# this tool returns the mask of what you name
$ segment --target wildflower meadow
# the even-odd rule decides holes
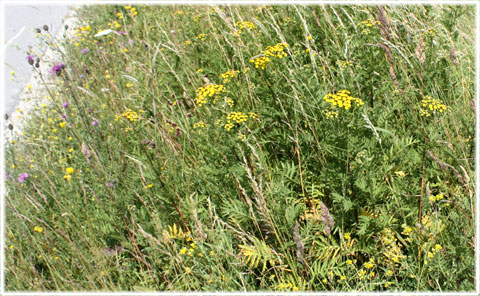
[[[78,24],[60,29],[64,37],[50,36],[48,28],[37,28],[37,38],[58,53],[54,58],[28,51],[24,59],[43,82],[46,103],[36,104],[29,113],[17,110],[24,123],[18,127],[6,116],[5,143],[5,290],[10,291],[271,291],[471,291],[475,290],[475,5],[175,5],[84,5],[77,10]],[[46,72],[37,65],[48,65]],[[25,91],[35,96],[30,86]]]

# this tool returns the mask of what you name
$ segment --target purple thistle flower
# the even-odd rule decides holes
[[[9,179],[10,177],[10,176],[7,172],[5,175],[5,179]]]
[[[28,55],[26,58],[29,64],[32,65],[33,65],[34,61],[35,61],[35,57],[32,55]]]
[[[63,105],[64,108],[68,108],[69,107],[69,103],[68,102],[64,102]]]
[[[58,63],[49,70],[50,74],[56,74],[58,76],[60,75],[62,71],[65,67],[65,65],[64,64],[59,62],[60,63]]]
[[[129,72],[131,71],[130,67],[126,67],[125,69],[128,73]]]
[[[82,55],[83,54],[89,52],[89,49],[87,48],[85,48],[81,50]]]
[[[64,113],[61,117],[64,119],[68,118],[67,117]]]
[[[124,31],[118,31],[118,33],[122,35],[126,35],[126,32]]]
[[[97,120],[95,120],[91,122],[92,126],[98,126],[98,124],[99,124]]]
[[[133,45],[134,44],[134,40],[130,40],[128,41],[130,45]]]
[[[22,183],[26,181],[25,180],[29,177],[29,174],[27,173],[24,173],[20,174],[18,178],[18,182]]]

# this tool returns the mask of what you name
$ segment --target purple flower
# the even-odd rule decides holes
[[[35,58],[33,55],[28,55],[26,58],[29,64],[32,65],[33,65]]]
[[[99,124],[97,120],[95,120],[91,122],[91,125],[94,126],[98,126],[98,124]]]
[[[90,52],[89,51],[89,49],[87,48],[85,48],[81,50],[82,55],[84,53]]]
[[[64,102],[63,105],[64,108],[68,108],[69,107],[69,103],[68,102]]]
[[[100,55],[103,51],[101,49],[98,49],[97,51]]]
[[[126,35],[126,32],[124,31],[118,31],[118,33],[122,35]]]
[[[61,117],[64,119],[68,118],[67,117],[64,113]]]
[[[128,73],[129,72],[131,71],[130,67],[126,67],[125,69]]]
[[[129,44],[132,45],[134,44],[134,40],[129,40]]]
[[[29,177],[29,174],[27,173],[24,173],[20,174],[18,178],[18,182],[22,183],[26,181],[25,180]]]
[[[9,179],[10,177],[10,176],[7,172],[5,175],[5,179]]]
[[[58,76],[60,75],[62,71],[65,67],[66,66],[62,63],[58,63],[49,70],[50,74],[56,74]]]

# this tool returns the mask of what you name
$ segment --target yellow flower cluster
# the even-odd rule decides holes
[[[376,20],[372,19],[368,20],[361,21],[358,25],[358,26],[362,28],[363,28],[361,33],[364,34],[369,34],[370,32],[370,28],[374,26],[372,25],[380,25],[380,22]]]
[[[138,12],[137,12],[135,7],[132,7],[128,5],[123,7],[125,8],[125,9],[134,16],[138,15]]]
[[[442,246],[440,244],[436,244],[435,247],[432,248],[430,252],[429,250],[427,253],[427,257],[430,259],[434,257],[437,253],[438,251],[442,249]]]
[[[429,201],[433,203],[440,200],[444,199],[444,195],[441,193],[435,196],[436,195],[430,195],[429,200]]]
[[[82,31],[82,32],[86,31],[90,31],[92,30],[90,26],[88,25],[84,26],[86,27],[80,27],[74,31],[78,32],[78,30]]]
[[[374,26],[372,25],[380,25],[380,22],[376,20],[372,19],[368,20],[361,21],[358,25],[358,26],[362,28],[363,28],[361,33],[364,34],[369,34],[370,32],[370,28]]]
[[[367,269],[370,269],[374,267],[375,266],[374,261],[374,259],[372,258],[370,258],[369,261],[364,263],[364,267]]]
[[[448,110],[448,107],[439,100],[435,99],[431,99],[433,98],[429,96],[424,96],[421,103],[422,104],[422,108],[420,112],[422,116],[428,117],[436,113],[437,109],[441,114],[444,111]]]
[[[255,68],[261,68],[262,70],[265,69],[267,63],[272,61],[271,60],[271,59],[267,57],[263,56],[259,56],[261,57],[256,57],[249,60],[249,62],[253,63],[255,64]]]
[[[406,256],[402,254],[401,248],[399,244],[397,243],[397,239],[394,234],[390,229],[384,229],[384,230],[381,234],[381,241],[385,251],[382,252],[383,255],[385,259],[385,263],[391,265],[393,265],[400,262],[401,259],[405,259],[407,257]]]
[[[359,25],[360,26],[372,27],[372,26],[376,24],[376,25],[380,25],[380,22],[376,20],[372,19],[368,19],[370,20],[365,20],[360,22]]]
[[[235,24],[239,29],[236,34],[237,34],[237,36],[241,34],[242,33],[242,29],[249,28],[247,29],[251,30],[255,28],[255,25],[251,22],[243,21],[245,22],[239,21]]]
[[[121,117],[125,118],[131,121],[132,122],[134,122],[138,120],[138,113],[130,109],[127,109],[125,112],[120,115],[116,115],[115,117],[115,121],[118,121]]]
[[[222,80],[223,78],[223,83],[227,83],[231,81],[230,79],[235,77],[239,72],[240,71],[233,70],[229,70],[222,74],[221,75]]]
[[[180,254],[182,255],[187,254],[189,256],[193,256],[195,251],[195,243],[192,242],[190,245],[190,247],[187,251],[187,247],[186,249],[185,247],[180,250]]]
[[[327,119],[336,118],[338,117],[338,112],[334,111],[329,111],[326,113],[326,117]]]
[[[268,57],[273,57],[282,58],[287,56],[287,53],[283,49],[288,48],[288,44],[284,43],[278,43],[274,46],[268,46],[264,52],[262,54],[251,59],[248,61],[255,64],[255,68],[259,68],[264,69],[267,63],[271,62],[271,59]]]
[[[208,126],[204,121],[200,121],[196,123],[193,125],[193,128],[204,128]]]
[[[354,244],[356,240],[352,238],[350,233],[345,233],[344,235],[344,239],[347,241],[342,243],[347,249],[351,248]],[[350,261],[351,263],[351,260]]]
[[[406,237],[405,241],[410,242],[411,242],[411,240],[410,236],[413,232],[413,228],[410,226],[405,225],[407,224],[402,224],[402,228],[403,228],[402,234],[406,236],[407,238]]]
[[[66,169],[66,175],[64,175],[64,179],[68,182],[70,182],[72,177],[72,176],[70,175],[74,173],[74,169],[70,167],[69,167],[67,168]]]
[[[37,226],[36,226],[32,229],[35,231],[40,233],[43,232],[43,227]]]
[[[239,124],[243,122],[247,121],[248,117],[247,114],[245,114],[241,112],[230,112],[227,116],[227,122],[232,121],[230,120],[234,121]]]
[[[176,227],[178,226],[174,223],[171,227],[169,224],[168,229],[168,231],[164,230],[163,230],[162,234],[164,238],[173,239],[185,239],[187,243],[188,242],[191,241],[191,234],[189,231],[185,233],[181,228],[182,227]]]
[[[207,103],[207,98],[210,97],[210,98],[219,94],[225,91],[225,87],[222,85],[213,84],[209,84],[204,87],[199,87],[196,91],[196,95],[197,93],[195,100],[199,107]]]
[[[227,102],[228,106],[233,107],[234,103],[233,99],[229,98],[226,98],[226,104]]]
[[[246,28],[251,29],[255,28],[255,25],[251,22],[243,21],[245,22],[239,21],[234,24],[241,29],[245,29]]]
[[[268,46],[265,51],[264,53],[266,56],[270,56],[275,57],[282,58],[287,56],[287,53],[283,50],[286,48],[288,48],[288,44],[284,43],[278,43],[274,46]]]
[[[345,68],[349,66],[353,66],[353,63],[351,61],[345,60],[347,61],[339,61],[339,63],[341,67],[341,68]]]
[[[354,102],[357,107],[362,105],[365,103],[361,99],[350,96],[350,92],[347,90],[341,90],[335,94],[330,93],[325,95],[323,99],[332,105],[332,107],[345,108],[343,109],[348,110],[352,107],[352,102]]]
[[[294,292],[299,290],[299,287],[296,286],[289,282],[289,283],[286,284],[282,283],[281,283],[277,286],[278,290],[283,290],[292,291]]]
[[[207,35],[203,33],[199,34],[195,37],[198,39],[203,41],[206,40]]]
[[[234,123],[240,124],[247,121],[248,117],[248,115],[244,113],[240,112],[230,112],[227,116],[227,122],[224,126],[224,128],[228,131],[230,131],[235,125]]]

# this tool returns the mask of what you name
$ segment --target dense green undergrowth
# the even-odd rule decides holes
[[[81,24],[66,42],[62,59],[41,62],[57,66],[49,74],[56,82],[56,87],[49,86],[51,104],[37,107],[18,138],[6,144],[6,190],[6,290],[144,290],[190,291],[201,290],[246,291],[266,290],[283,291],[453,291],[474,290],[474,6],[211,6],[87,6],[80,10]]]

